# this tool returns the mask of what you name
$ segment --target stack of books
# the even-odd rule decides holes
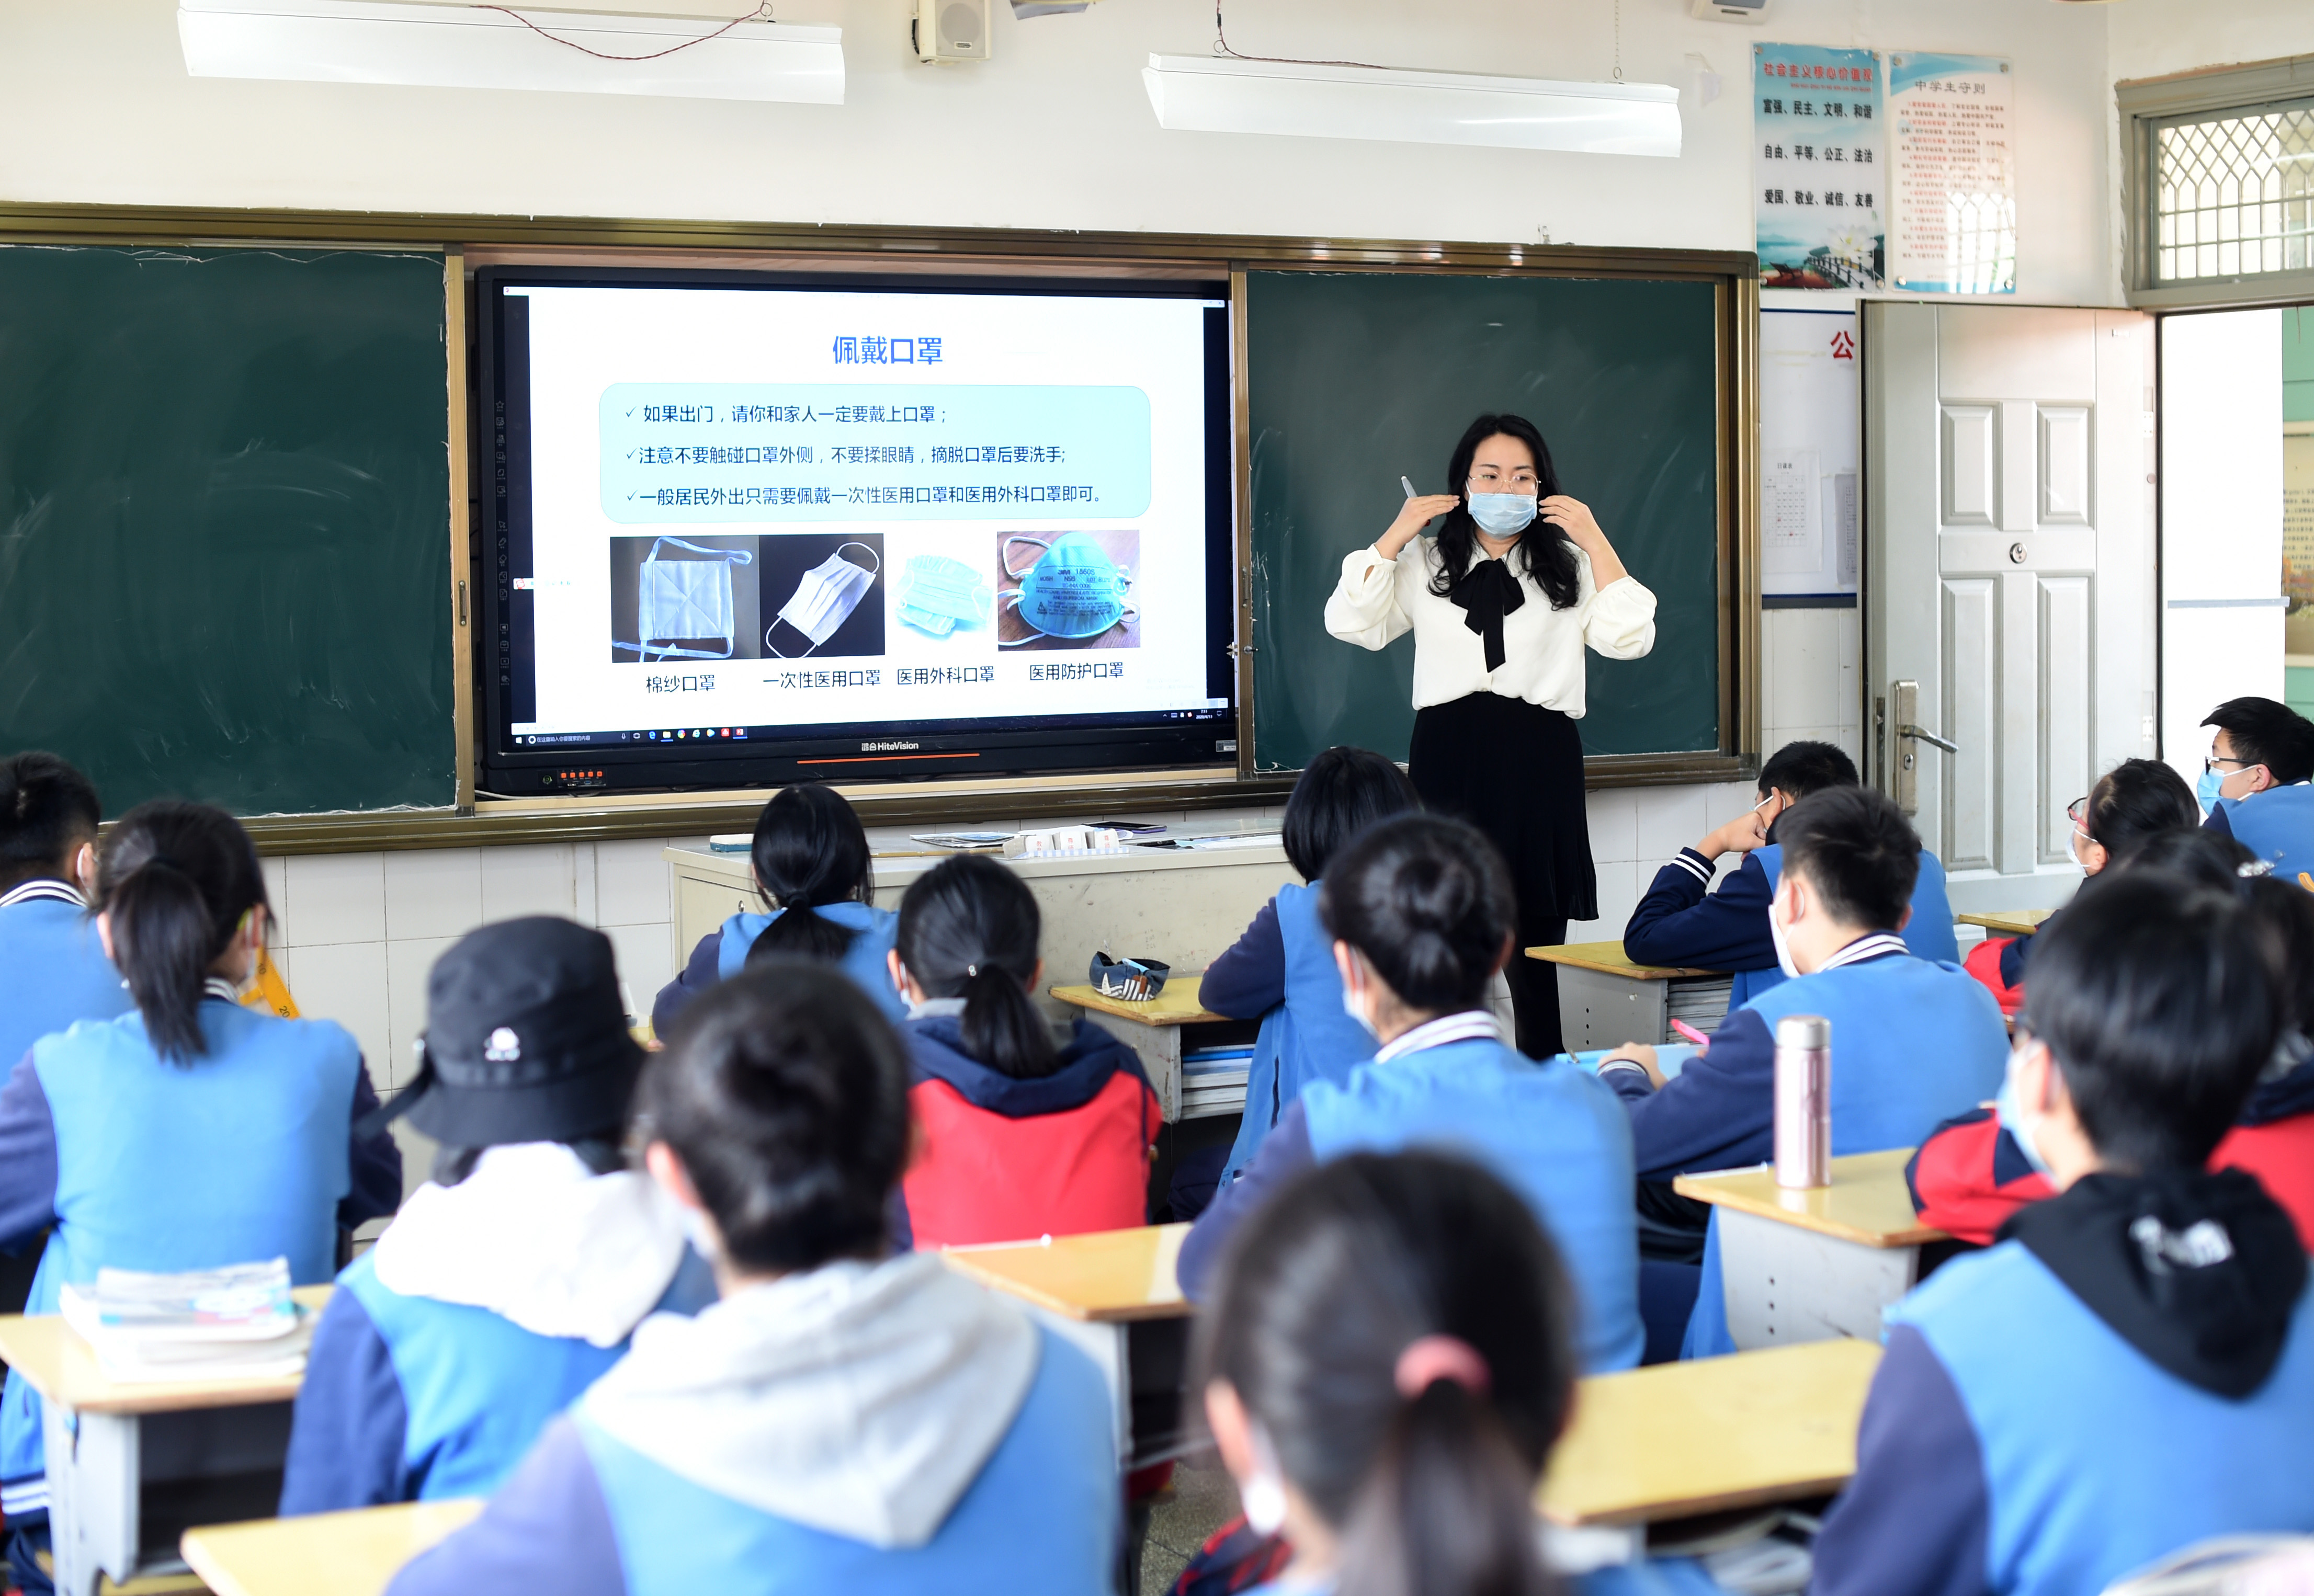
[[[1732,977],[1723,975],[1689,979],[1675,979],[1668,983],[1665,999],[1667,1033],[1670,1020],[1678,1019],[1708,1036],[1716,1031],[1726,1017],[1732,993]],[[1665,1039],[1671,1040],[1677,1033],[1670,1032]]]
[[[1183,1054],[1180,1112],[1185,1118],[1242,1112],[1245,1105],[1252,1043],[1184,1048]]]
[[[104,1373],[117,1382],[144,1382],[294,1377],[303,1371],[312,1332],[311,1317],[293,1301],[287,1258],[175,1274],[102,1268],[93,1283],[63,1286],[59,1304],[66,1324],[91,1345]]]

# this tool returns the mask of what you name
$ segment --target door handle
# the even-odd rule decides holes
[[[1950,754],[1956,754],[1959,751],[1956,745],[1916,725],[1907,722],[1897,727],[1897,736],[1901,738],[1910,738],[1923,742]]]

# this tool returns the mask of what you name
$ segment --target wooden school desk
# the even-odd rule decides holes
[[[1536,1502],[1545,1518],[1569,1526],[1632,1525],[1833,1494],[1855,1470],[1857,1430],[1869,1384],[1882,1355],[1877,1343],[1833,1341],[1626,1371],[1582,1379],[1569,1429],[1555,1451]]]
[[[1163,1118],[1168,1122],[1241,1112],[1245,1100],[1241,1089],[1232,1101],[1216,1100],[1184,1107],[1182,1100],[1185,1027],[1240,1026],[1252,1031],[1257,1022],[1237,1020],[1204,1010],[1199,995],[1202,975],[1170,976],[1157,998],[1141,1003],[1104,996],[1090,984],[1058,985],[1048,988],[1048,995],[1062,1003],[1131,1024],[1106,1027],[1135,1054],[1158,1099]]]
[[[92,1349],[56,1315],[0,1317],[0,1358],[31,1384],[42,1399],[56,1586],[61,1596],[93,1596],[100,1570],[119,1584],[138,1575],[181,1573],[176,1548],[179,1534],[191,1523],[272,1511],[278,1499],[294,1400],[303,1377],[117,1384],[103,1373]],[[319,1314],[332,1287],[296,1289],[293,1297],[310,1313]]]
[[[483,1508],[480,1497],[394,1504],[359,1510],[204,1527],[186,1530],[181,1542],[183,1559],[216,1596],[378,1596],[402,1565],[471,1521]]]
[[[1709,1036],[1725,1015],[1732,982],[1727,974],[1697,969],[1638,965],[1628,959],[1620,941],[1532,947],[1524,950],[1526,957],[1557,966],[1564,1047],[1572,1052],[1612,1048],[1627,1042],[1658,1044],[1683,1040],[1669,1026],[1674,1017]]]
[[[1960,913],[1954,916],[1957,923],[1976,925],[2004,937],[2030,935],[2055,911],[2048,909],[2025,909]]]
[[[1184,1223],[1046,1239],[1038,1242],[944,1249],[940,1256],[952,1269],[1023,1301],[1039,1322],[1092,1357],[1110,1389],[1121,1467],[1134,1468],[1165,1461],[1189,1451],[1192,1425],[1182,1410],[1187,1375],[1187,1333],[1192,1308],[1175,1278],[1178,1255],[1190,1226]]]
[[[1772,1166],[1677,1177],[1674,1192],[1718,1206],[1721,1266],[1728,1328],[1741,1350],[1846,1336],[1880,1343],[1883,1310],[1902,1298],[1918,1280],[1921,1246],[1947,1239],[1945,1233],[1918,1221],[1903,1176],[1912,1148],[1834,1158],[1829,1187],[1790,1191],[1776,1186]]]

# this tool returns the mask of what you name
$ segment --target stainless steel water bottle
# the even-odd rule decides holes
[[[1778,1021],[1775,1033],[1773,1145],[1775,1178],[1779,1186],[1788,1188],[1824,1187],[1830,1185],[1830,1111],[1831,1025],[1828,1018],[1814,1015],[1789,1015]]]

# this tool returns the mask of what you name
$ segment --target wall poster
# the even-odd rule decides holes
[[[1876,290],[1883,287],[1886,237],[1879,66],[1870,51],[1766,43],[1754,45],[1755,235],[1762,287]]]
[[[1888,286],[1911,291],[1973,294],[2016,293],[2016,204],[2012,76],[2009,59],[1990,57],[1897,52],[1887,56],[1886,107],[1895,208],[1889,251]]]

